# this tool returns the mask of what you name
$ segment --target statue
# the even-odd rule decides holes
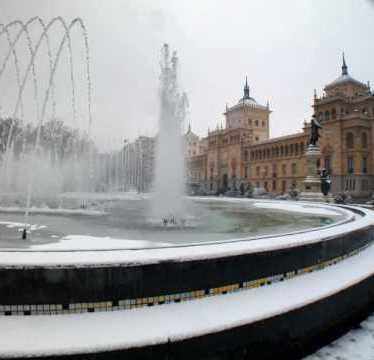
[[[329,175],[326,169],[322,169],[320,174],[321,182],[321,191],[324,196],[327,196],[330,191],[331,187],[331,180]]]
[[[319,138],[320,138],[319,129],[323,128],[322,127],[316,118],[315,115],[313,115],[311,121],[311,133],[309,141],[310,146],[311,145],[316,146],[317,143]]]

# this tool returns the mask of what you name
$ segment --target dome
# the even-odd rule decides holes
[[[349,83],[353,83],[360,86],[366,87],[366,85],[350,76],[349,74],[343,74],[340,76],[335,80],[326,86],[326,88],[330,88],[335,86],[342,85]]]
[[[348,72],[348,67],[346,63],[344,53],[343,54],[342,74],[335,80],[326,86],[325,89],[328,89],[339,85],[343,85],[348,83],[352,83],[359,86],[364,87],[366,87],[366,85],[355,79],[350,76]]]
[[[257,103],[255,99],[251,97],[245,97],[241,98],[238,102],[238,105],[242,105],[240,104],[247,105],[257,105]]]

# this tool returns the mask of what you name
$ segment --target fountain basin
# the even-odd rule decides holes
[[[118,341],[99,342],[91,352],[83,337],[80,347],[75,343],[73,352],[56,345],[54,353],[47,345],[44,352],[30,345],[28,356],[38,357],[60,354],[79,357],[94,351],[99,358],[114,356],[111,351],[143,357],[150,353],[165,356],[173,349],[181,359],[183,350],[189,357],[243,349],[257,343],[259,353],[281,344],[306,341],[310,337],[315,337],[324,329],[331,329],[355,316],[372,303],[374,294],[370,291],[373,268],[368,260],[362,266],[360,260],[368,258],[374,236],[373,212],[353,207],[338,207],[318,204],[311,207],[310,211],[338,212],[346,215],[338,223],[323,227],[277,236],[265,236],[261,238],[152,248],[63,251],[42,251],[35,249],[31,251],[4,250],[0,252],[0,313],[11,327],[51,319],[53,326],[81,318],[85,324],[92,324],[91,316],[104,323],[96,325],[102,328],[118,314],[124,322],[115,326],[123,335],[115,337]],[[185,326],[172,328],[155,322],[161,314],[173,323],[180,318],[183,324],[192,315],[194,308],[198,315],[193,322],[194,330],[185,331]],[[136,327],[148,323],[150,336],[138,334],[140,342],[135,342],[128,327],[129,322]],[[200,312],[211,307],[217,309],[216,318],[226,319],[217,326],[208,326],[214,317],[210,311],[206,319]],[[265,201],[263,207],[281,207],[288,203]],[[362,271],[353,275],[349,262],[358,263]],[[342,279],[337,273],[345,273],[347,268],[351,277]],[[256,303],[269,303],[261,312]],[[295,282],[299,284],[291,292],[289,286]],[[319,278],[309,283],[311,275]],[[301,314],[308,314],[309,324]],[[2,354],[10,357],[8,348]],[[233,311],[239,304],[241,312]],[[260,338],[266,346],[259,346]],[[159,330],[157,337],[152,327]],[[233,313],[232,322],[228,314]],[[20,352],[15,357],[22,357]]]

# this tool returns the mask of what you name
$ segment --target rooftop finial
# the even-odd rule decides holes
[[[317,98],[317,91],[318,90],[314,89],[314,100],[318,99]]]
[[[344,51],[342,55],[343,59],[342,71],[342,75],[348,75],[348,68],[346,64]]]
[[[371,94],[371,86],[370,81],[367,81],[368,93]]]
[[[191,124],[189,121],[188,128],[188,133],[192,132],[191,131]]]
[[[246,80],[244,88],[244,99],[249,99],[250,90],[248,84],[247,77],[246,75]]]

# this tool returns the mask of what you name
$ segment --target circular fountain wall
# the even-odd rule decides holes
[[[203,218],[197,216],[184,228],[158,226],[159,236],[157,241],[105,236],[67,236],[47,241],[42,237],[24,246],[12,241],[1,241],[0,260],[0,315],[16,320],[27,316],[39,321],[38,315],[46,315],[57,324],[60,317],[77,321],[63,315],[87,313],[84,322],[91,328],[89,317],[118,310],[122,317],[136,326],[138,315],[140,323],[154,312],[135,312],[145,307],[162,308],[161,315],[166,317],[172,303],[187,303],[191,300],[216,298],[220,295],[248,290],[248,300],[253,289],[297,278],[301,275],[326,269],[366,250],[374,239],[373,214],[367,210],[318,204],[294,203],[276,201],[234,200],[218,198],[193,201],[191,206],[202,206],[205,213],[211,211],[219,222],[220,218],[217,213],[228,211],[235,220],[227,227],[234,236],[228,237],[229,232],[215,233],[207,239],[201,239]],[[204,321],[197,323],[192,333],[184,333],[184,327],[176,328],[175,339],[170,340],[169,329],[161,329],[155,338],[141,335],[140,343],[135,346],[125,340],[128,336],[124,327],[124,338],[119,338],[112,350],[141,358],[149,354],[170,354],[172,341],[175,350],[193,357],[213,352],[218,342],[220,351],[232,351],[233,347],[246,346],[257,341],[274,347],[281,341],[285,344],[291,341],[303,341],[337,324],[368,305],[372,298],[367,295],[368,281],[357,281],[357,285],[351,281],[346,291],[338,294],[337,302],[331,302],[335,295],[332,291],[327,297],[306,305],[288,305],[287,312],[283,309],[273,310],[278,316],[253,314],[253,320],[235,320],[238,325],[207,327]],[[97,215],[56,215],[56,224],[66,220],[66,232],[70,232],[67,226],[71,222],[83,222],[85,231],[90,228],[91,220],[105,222],[105,211],[119,211],[121,201],[104,202],[106,208],[96,209]],[[255,215],[263,222],[270,215],[276,225],[261,233],[241,228],[242,233],[231,230]],[[100,345],[94,344],[99,359],[111,358],[105,336]],[[66,351],[73,357],[86,356],[86,339],[80,345]],[[187,242],[178,241],[178,234],[191,231],[195,233]],[[46,228],[34,229],[35,233],[56,232],[49,221]],[[27,356],[43,357],[43,348],[36,351],[26,350]],[[295,337],[288,332],[284,335],[284,323],[290,320]],[[65,345],[56,345],[55,350],[46,350],[48,355],[58,354]],[[126,205],[141,207],[142,200],[127,200]],[[17,224],[12,224],[2,221],[7,230],[16,232]],[[300,321],[300,311],[309,314],[310,322]],[[186,307],[177,308],[170,308],[183,316]],[[230,311],[230,300],[221,304]],[[55,216],[43,214],[43,219],[53,219]],[[328,309],[328,317],[317,316]],[[146,217],[149,227],[157,226]],[[358,299],[352,307],[352,299],[358,294]],[[243,316],[248,311],[243,302]],[[100,318],[104,327],[105,318]],[[165,235],[163,242],[160,233]]]

